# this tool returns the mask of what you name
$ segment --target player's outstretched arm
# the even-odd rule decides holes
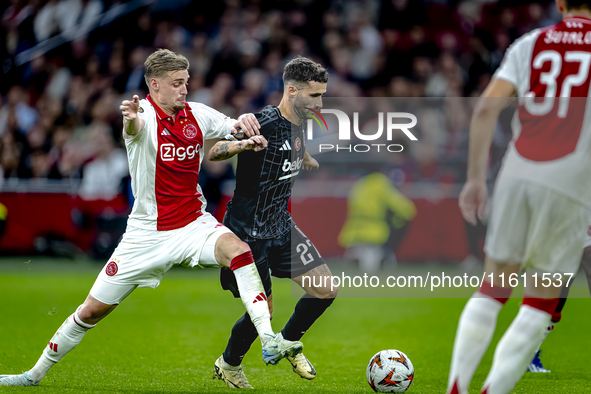
[[[126,100],[123,101],[120,107],[123,116],[124,122],[124,131],[127,135],[134,136],[138,134],[145,126],[145,120],[138,116],[139,104],[139,97],[135,94],[132,101]]]
[[[209,151],[209,161],[219,161],[227,159],[246,150],[253,150],[257,152],[267,147],[267,140],[262,136],[256,135],[245,140],[239,141],[229,141],[223,140],[216,143]]]
[[[459,205],[465,220],[476,226],[477,218],[483,219],[488,195],[486,184],[486,175],[489,152],[496,123],[501,112],[512,101],[516,94],[516,87],[509,82],[501,79],[493,79],[479,100],[474,111],[470,127],[470,134],[467,179],[459,198]]]

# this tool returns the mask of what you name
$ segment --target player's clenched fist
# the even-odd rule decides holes
[[[134,120],[137,116],[137,115],[139,108],[139,99],[138,95],[134,95],[132,101],[126,100],[123,101],[120,107],[124,119],[129,120]]]
[[[216,161],[225,160],[233,156],[246,150],[253,150],[258,152],[266,148],[268,144],[267,140],[262,135],[256,135],[247,139],[238,141],[234,140],[235,141],[222,140],[216,143],[209,151],[209,161]]]
[[[266,148],[268,143],[266,139],[262,136],[258,135],[251,137],[247,140],[242,141],[242,143],[246,143],[245,150],[253,150],[256,152],[258,152]]]

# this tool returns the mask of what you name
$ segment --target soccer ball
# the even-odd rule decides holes
[[[414,368],[409,358],[403,353],[397,350],[390,349],[381,351],[374,355],[369,362],[367,369],[367,380],[370,386],[375,392],[394,393],[401,393],[406,391],[412,383],[414,378]]]

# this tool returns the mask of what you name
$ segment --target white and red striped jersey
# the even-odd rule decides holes
[[[532,31],[519,39],[509,48],[501,65],[494,77],[508,81],[516,87],[519,99],[519,106],[513,121],[513,138],[504,160],[501,175],[518,177],[556,190],[586,205],[591,205],[591,114],[587,99],[590,90],[591,46],[591,19],[577,17],[566,19],[557,25]]]
[[[200,166],[203,159],[203,144],[206,139],[221,138],[230,133],[234,120],[211,108],[199,103],[187,103],[185,109],[177,114],[175,121],[154,104],[149,95],[140,102],[139,116],[145,120],[145,127],[135,136],[128,135],[123,131],[127,150],[132,191],[135,199],[134,205],[128,220],[128,225],[142,229],[163,231],[181,228],[201,216],[206,206],[206,202],[198,183]]]

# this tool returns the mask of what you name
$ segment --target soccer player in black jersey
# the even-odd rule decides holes
[[[304,121],[311,113],[308,109],[320,110],[328,79],[328,73],[322,66],[302,56],[290,61],[285,67],[283,76],[284,93],[279,106],[268,106],[255,115],[260,125],[260,134],[250,138],[242,133],[231,135],[220,141],[210,150],[210,160],[223,160],[239,153],[234,196],[228,204],[224,223],[250,246],[265,289],[269,307],[272,313],[271,275],[281,278],[291,278],[307,292],[298,302],[291,317],[281,332],[285,339],[298,340],[332,303],[338,292],[330,287],[330,271],[315,247],[294,223],[288,211],[288,203],[293,185],[301,168],[308,170],[317,169],[319,165],[305,150]],[[257,337],[257,333],[249,315],[245,314],[234,325],[227,347],[215,364],[214,374],[232,388],[251,388],[242,370],[241,361]],[[315,378],[317,372],[301,352],[298,356],[288,358],[295,372],[303,378],[311,380]],[[221,276],[222,286],[238,295],[232,271],[223,270]],[[310,282],[302,283],[302,276],[322,278],[323,282],[315,281],[311,283],[328,283],[328,287],[310,287]]]

